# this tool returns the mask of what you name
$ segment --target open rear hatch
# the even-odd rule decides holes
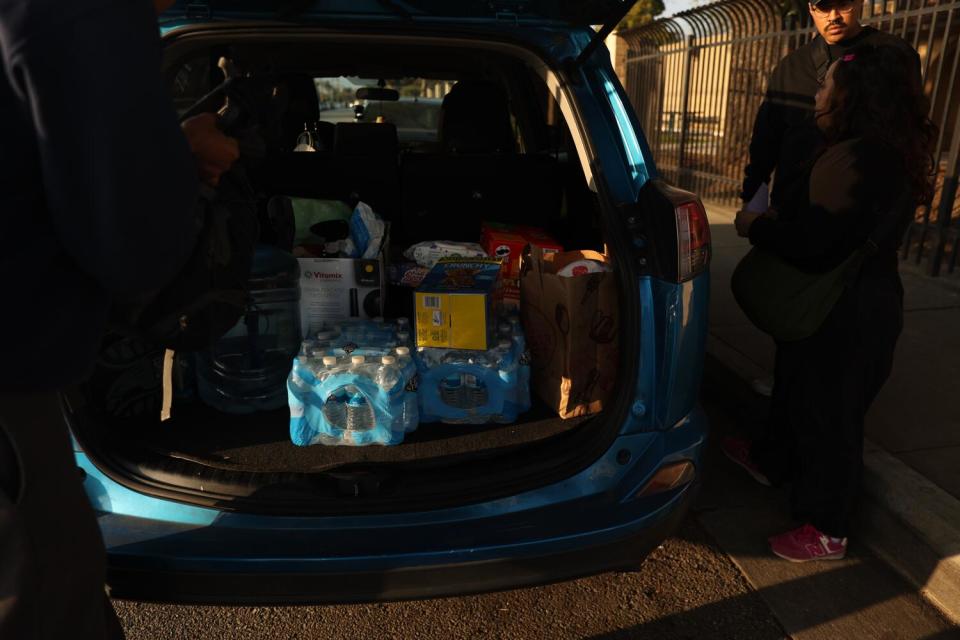
[[[100,369],[89,383],[67,395],[67,414],[76,437],[89,456],[110,476],[133,489],[181,501],[230,510],[290,514],[368,512],[431,508],[493,498],[566,477],[591,463],[609,447],[627,413],[635,374],[639,329],[621,325],[618,388],[602,414],[562,420],[534,394],[532,408],[510,424],[422,424],[397,446],[294,446],[290,440],[290,411],[284,408],[239,415],[221,412],[200,401],[174,403],[172,420],[159,422],[159,380],[163,350],[114,340],[104,351]],[[464,204],[449,203],[450,211],[476,210],[477,193],[501,194],[505,202],[520,186],[504,183],[503,166],[534,167],[527,179],[528,191],[559,203],[555,212],[536,211],[520,196],[525,213],[513,213],[508,222],[536,224],[559,237],[568,249],[611,249],[624,245],[609,225],[617,219],[588,187],[569,125],[577,126],[571,112],[562,110],[528,62],[505,51],[473,50],[461,40],[441,57],[433,47],[393,42],[384,49],[341,42],[306,44],[301,32],[289,41],[276,32],[267,39],[224,29],[211,28],[207,40],[184,47],[169,46],[166,71],[177,105],[191,103],[181,72],[205,57],[209,76],[213,56],[236,50],[246,61],[269,62],[271,69],[319,80],[364,74],[380,80],[420,75],[423,87],[450,86],[465,77],[497,78],[511,98],[511,126],[518,146],[514,152],[472,156],[463,164],[464,175],[444,175],[442,183],[423,178],[424,144],[422,133],[400,142],[395,163],[397,190],[376,193],[390,219],[391,235],[406,243],[431,239],[434,227],[420,219],[423,197],[434,189],[449,198],[464,197]],[[285,146],[267,162],[309,158],[320,166],[353,166],[360,178],[369,178],[370,165],[332,153],[290,154],[301,124],[290,122],[275,143]],[[263,207],[272,196],[289,191],[294,170],[254,172]],[[322,172],[310,171],[303,195],[337,197],[323,189],[342,187],[349,175],[332,180]],[[628,259],[619,274],[621,319],[625,307],[637,303]],[[352,107],[318,93],[320,119],[352,113]],[[120,372],[133,361],[130,384],[143,390],[121,393],[122,401],[111,400]],[[398,5],[415,10],[433,3],[374,3],[391,14]],[[412,290],[391,286],[386,299],[412,298]],[[476,238],[473,218],[462,214],[464,236]],[[470,181],[485,176],[483,157],[488,157],[490,184],[477,186]],[[441,155],[431,166],[458,166],[456,157]],[[210,86],[189,89],[198,97]],[[476,10],[491,3],[464,3]],[[377,190],[391,181],[377,177]],[[287,181],[279,188],[272,180]]]

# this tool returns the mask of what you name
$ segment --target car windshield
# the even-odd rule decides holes
[[[319,120],[332,123],[360,121],[371,122],[387,122],[396,125],[399,143],[404,146],[436,142],[438,138],[439,116],[443,98],[452,87],[453,81],[422,78],[408,78],[384,80],[341,76],[314,78],[320,107]],[[357,99],[357,91],[366,87],[392,89],[400,95],[398,100]]]

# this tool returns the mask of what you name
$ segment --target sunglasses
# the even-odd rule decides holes
[[[839,13],[845,15],[853,13],[859,3],[858,0],[841,0],[838,2],[830,2],[819,5],[810,5],[811,9],[816,15],[823,16],[827,16],[835,10]]]

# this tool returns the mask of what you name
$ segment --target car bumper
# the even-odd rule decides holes
[[[322,563],[304,562],[303,567],[280,571],[263,572],[254,567],[237,571],[180,571],[166,567],[132,563],[122,556],[112,556],[108,572],[108,583],[112,597],[135,600],[200,604],[309,604],[407,600],[479,593],[555,582],[608,571],[635,567],[677,527],[688,511],[698,489],[695,484],[680,489],[654,513],[611,530],[598,531],[578,536],[564,545],[555,540],[543,540],[541,552],[525,547],[521,555],[512,555],[510,549],[499,548],[500,558],[469,560],[479,549],[451,549],[439,562],[410,566],[392,566],[395,560],[385,557],[374,570],[341,570],[334,561],[326,568]],[[560,547],[564,550],[546,552]]]
[[[197,507],[136,493],[106,478],[81,452],[77,460],[87,473],[86,488],[97,511],[108,554],[108,584],[114,597],[161,602],[262,604],[350,602],[411,599],[474,593],[544,583],[636,565],[680,523],[692,500],[698,481],[650,496],[641,492],[659,468],[687,459],[699,470],[707,425],[702,410],[696,409],[672,430],[620,436],[607,453],[590,466],[563,481],[489,502],[470,503],[468,497],[462,507],[405,513],[328,517],[265,516]]]

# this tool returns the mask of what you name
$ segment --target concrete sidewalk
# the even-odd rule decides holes
[[[863,505],[858,536],[914,584],[955,621],[960,621],[960,283],[957,278],[930,278],[906,262],[900,267],[905,290],[905,327],[899,341],[893,373],[868,415]],[[772,376],[774,347],[772,340],[750,324],[733,299],[729,284],[733,269],[749,248],[749,242],[737,236],[733,224],[735,208],[706,202],[713,240],[711,311],[707,372],[711,385],[722,389],[734,403],[759,406],[764,401],[751,390],[752,381]]]

